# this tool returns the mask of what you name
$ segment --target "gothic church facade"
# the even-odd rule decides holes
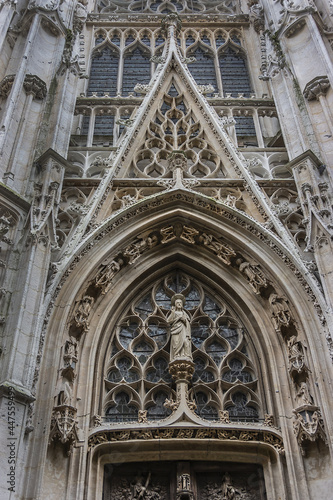
[[[333,3],[327,0],[22,0],[0,0],[0,149],[1,167],[0,200],[1,272],[0,307],[1,351],[1,499],[94,500],[203,500],[207,499],[280,500],[330,500],[332,488],[333,274],[332,244],[333,84]]]

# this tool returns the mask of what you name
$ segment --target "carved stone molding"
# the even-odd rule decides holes
[[[6,98],[9,94],[13,85],[15,77],[15,75],[8,75],[4,77],[0,83],[0,97]]]
[[[308,405],[306,406],[300,407],[293,410],[293,426],[295,434],[303,455],[307,454],[304,446],[307,441],[313,442],[320,439],[327,445],[327,439],[324,427],[324,425],[320,410],[317,406]]]
[[[170,428],[161,428],[151,427],[141,431],[130,429],[115,430],[107,429],[93,432],[88,441],[89,449],[93,449],[100,444],[116,442],[129,442],[135,440],[151,440],[187,439],[227,440],[247,442],[260,442],[268,444],[274,447],[277,453],[283,455],[284,453],[284,447],[282,437],[276,433],[265,430],[239,429],[212,427],[207,428],[203,427],[179,428],[174,427]]]
[[[314,100],[319,100],[319,96],[325,96],[330,86],[329,80],[327,76],[317,76],[309,82],[306,85],[303,92],[304,97],[309,101]]]
[[[52,413],[51,424],[51,428],[49,438],[49,444],[53,441],[59,440],[63,444],[69,445],[68,454],[71,454],[71,449],[75,443],[78,439],[78,424],[76,419],[77,411],[74,407],[65,405],[61,405],[54,408]]]
[[[32,94],[36,99],[41,100],[45,98],[47,93],[47,87],[44,81],[40,79],[37,75],[27,74],[25,77],[23,84],[24,90],[25,90],[27,94]]]

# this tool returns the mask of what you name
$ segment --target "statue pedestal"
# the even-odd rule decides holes
[[[180,357],[175,359],[169,363],[169,371],[173,378],[176,383],[180,382],[184,382],[189,383],[192,378],[194,371],[195,366],[191,358],[185,357]]]
[[[196,408],[196,405],[194,401],[189,401],[188,389],[188,385],[192,378],[194,371],[195,366],[191,358],[184,357],[180,357],[175,359],[169,363],[169,371],[173,378],[176,383],[177,397],[178,406],[188,406],[193,412]]]

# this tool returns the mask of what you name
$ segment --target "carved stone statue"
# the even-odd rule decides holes
[[[235,251],[231,247],[227,245],[223,244],[215,238],[212,234],[203,233],[198,240],[210,249],[216,254],[218,258],[222,260],[225,264],[230,265],[230,260],[232,256],[236,255]]]
[[[306,382],[301,382],[300,387],[296,395],[299,399],[299,403],[302,405],[313,405],[313,399],[310,393],[309,388]]]
[[[115,276],[120,269],[123,262],[122,260],[117,261],[113,260],[96,276],[95,282],[95,286],[102,289],[101,290],[102,295],[105,295],[109,290],[111,286],[113,277]]]
[[[225,500],[233,500],[235,499],[238,492],[232,485],[230,474],[226,472],[222,480],[222,499]]]
[[[192,360],[191,343],[191,335],[190,320],[189,316],[184,309],[185,297],[181,294],[175,294],[171,300],[172,307],[167,319],[168,323],[170,326],[171,339],[170,356],[170,362],[178,358],[187,358]]]
[[[288,305],[286,301],[283,297],[278,297],[277,293],[272,293],[269,298],[269,301],[271,305],[272,311],[272,317],[276,331],[280,331],[281,326],[289,326],[291,320],[291,316],[290,311]]]
[[[58,397],[58,405],[61,406],[71,406],[72,404],[72,398],[73,388],[71,382],[64,378],[63,377],[61,386]]]
[[[75,313],[74,317],[75,323],[77,327],[83,327],[84,331],[87,331],[89,327],[88,320],[89,315],[91,311],[94,302],[94,298],[89,296],[84,296],[82,300],[80,302]]]
[[[309,371],[307,366],[305,363],[305,359],[304,354],[303,347],[301,342],[297,340],[297,338],[294,334],[287,342],[288,355],[289,361],[289,369],[290,375],[294,378],[297,373],[299,374],[303,372],[305,375]]]
[[[138,474],[135,479],[135,481],[132,485],[132,499],[141,499],[145,498],[148,486],[150,481],[151,473],[149,472],[146,480],[145,482],[142,474]]]
[[[78,344],[77,340],[73,337],[70,337],[70,339],[66,341],[65,345],[64,356],[63,356],[66,366],[71,366],[77,362],[78,360]]]
[[[258,266],[252,266],[249,262],[245,261],[240,263],[239,269],[247,278],[251,287],[256,294],[260,294],[260,287],[267,287],[268,284],[266,278],[263,273]]]
[[[294,334],[288,341],[287,345],[288,349],[288,355],[290,359],[303,359],[303,354],[300,348],[300,344],[297,340],[297,338]]]

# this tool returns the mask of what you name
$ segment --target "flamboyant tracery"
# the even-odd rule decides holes
[[[175,390],[169,370],[169,363],[178,357],[189,357],[189,353],[181,356],[174,351],[172,333],[170,329],[170,315],[171,303],[175,294],[181,293],[184,298],[186,313],[189,318],[191,340],[190,344],[191,358],[195,364],[189,396],[195,403],[197,415],[206,420],[219,420],[220,412],[224,410],[228,411],[232,421],[257,421],[261,412],[258,394],[258,384],[255,365],[257,361],[247,332],[222,299],[216,296],[200,283],[189,276],[178,271],[159,280],[139,299],[135,301],[117,322],[117,326],[112,334],[105,369],[105,385],[106,395],[103,402],[106,420],[112,422],[132,421],[137,419],[139,411],[147,411],[147,420],[162,419],[170,415],[170,409],[164,406],[165,401],[176,397]]]

